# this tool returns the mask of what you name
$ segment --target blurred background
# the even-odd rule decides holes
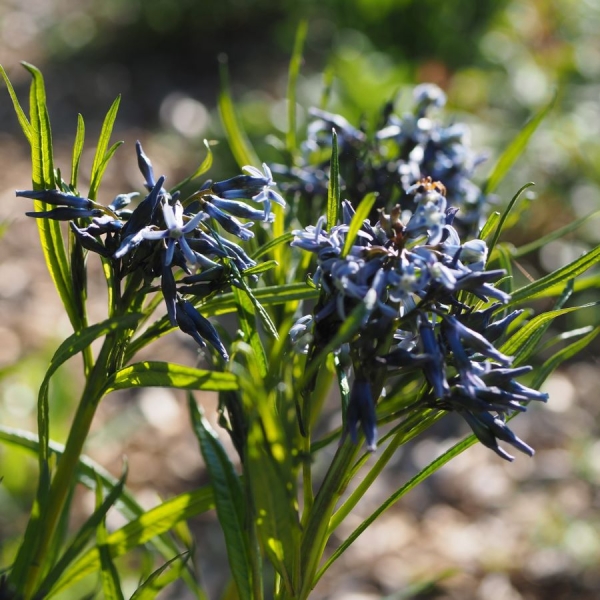
[[[557,93],[557,103],[497,192],[503,204],[528,180],[537,183],[508,239],[518,246],[600,208],[600,4],[594,0],[327,0],[218,0],[4,0],[0,5],[0,58],[25,106],[30,78],[18,61],[31,62],[44,72],[58,165],[68,170],[78,111],[85,117],[88,142],[81,173],[88,173],[101,123],[115,96],[123,94],[113,138],[126,140],[106,174],[101,195],[109,200],[118,192],[142,189],[134,152],[134,140],[141,140],[157,171],[174,184],[194,170],[204,156],[203,138],[218,140],[211,177],[224,178],[237,172],[215,109],[219,86],[219,61],[227,57],[234,100],[245,128],[263,161],[281,160],[272,136],[282,138],[286,129],[287,68],[298,21],[308,19],[308,33],[299,82],[297,116],[300,129],[306,124],[308,108],[320,102],[326,70],[334,74],[328,108],[356,124],[374,118],[386,101],[408,95],[415,82],[437,82],[448,94],[446,119],[470,124],[472,146],[489,157],[475,179],[481,184],[495,160],[527,119]],[[596,344],[556,372],[544,385],[552,400],[513,421],[515,431],[537,450],[532,460],[521,455],[510,465],[479,445],[466,452],[378,520],[338,562],[315,591],[314,599],[351,600],[406,598],[461,600],[600,599],[600,528],[599,349]],[[0,423],[34,431],[37,390],[53,350],[71,332],[41,257],[34,223],[24,216],[25,205],[14,197],[14,190],[30,188],[29,154],[7,93],[0,90],[0,154],[3,182],[0,198]],[[111,395],[101,406],[86,452],[117,475],[125,454],[130,464],[129,485],[146,507],[207,480],[182,398],[168,390],[156,389],[133,395]],[[25,525],[36,482],[36,462],[20,451],[0,446],[0,565],[9,563]],[[448,416],[448,423],[397,457],[341,530],[345,536],[411,475],[466,432]],[[598,219],[592,219],[578,231],[521,260],[521,270],[535,278],[570,261],[600,242]],[[225,585],[224,544],[212,514],[189,523],[197,534],[198,561],[211,597],[217,597]],[[79,364],[68,364],[57,373],[51,396],[54,440],[64,441],[79,389]],[[182,337],[172,333],[151,354],[193,364],[196,352]],[[550,334],[598,323],[592,309],[559,320]],[[100,319],[105,297],[90,260],[90,297]],[[82,491],[76,502],[75,520],[88,514],[94,499]],[[598,299],[597,288],[577,293],[576,304]],[[134,554],[122,563],[132,568],[128,586],[136,583]],[[214,416],[215,398],[205,397],[206,413]],[[175,587],[165,598],[185,597]],[[81,589],[64,598],[83,598]]]

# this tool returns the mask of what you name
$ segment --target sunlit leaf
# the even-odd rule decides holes
[[[114,101],[106,115],[101,130],[95,154],[90,177],[91,182],[88,197],[93,200],[96,200],[97,193],[103,174],[110,159],[118,147],[122,142],[115,143],[108,151],[108,146],[121,99],[120,94]]]
[[[116,390],[138,387],[171,387],[180,389],[220,391],[237,389],[236,377],[230,373],[203,370],[172,363],[152,361],[145,361],[125,367],[109,378],[102,393],[106,394]]]
[[[327,227],[328,231],[338,223],[341,208],[340,201],[340,173],[337,136],[335,129],[332,129],[332,151],[330,167],[327,206]]]
[[[364,197],[358,206],[349,226],[349,230],[347,234],[341,256],[344,257],[348,255],[355,241],[356,237],[364,222],[368,217],[378,195],[376,192],[371,192]]]

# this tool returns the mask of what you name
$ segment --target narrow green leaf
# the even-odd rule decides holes
[[[262,306],[289,304],[304,300],[315,299],[318,295],[318,291],[305,283],[293,283],[279,286],[270,286],[253,290],[253,295]],[[129,345],[127,355],[127,361],[143,348],[174,329],[167,316],[159,319]],[[233,293],[228,293],[217,296],[197,305],[203,315],[207,317],[231,313],[236,311],[236,305]]]
[[[49,444],[49,418],[48,393],[50,381],[56,370],[70,358],[83,351],[96,339],[111,332],[126,328],[133,328],[143,315],[137,314],[130,314],[122,317],[109,319],[101,323],[90,326],[71,335],[57,349],[50,362],[48,369],[40,386],[38,397],[38,428],[40,439],[40,448],[39,455],[41,460],[45,462],[48,460]]]
[[[83,454],[79,459],[75,476],[77,480],[91,490],[95,490],[97,480],[100,479],[106,488],[113,489],[118,485],[118,481],[101,466]],[[12,445],[37,455],[39,451],[39,443],[38,436],[30,432],[22,430],[0,426],[0,440],[6,444]],[[129,520],[135,519],[144,514],[145,510],[137,503],[135,498],[124,488],[118,497],[115,507],[123,516]],[[179,550],[171,537],[165,534],[161,534],[151,541],[152,544],[162,556],[168,559],[179,552]],[[50,450],[60,458],[64,451],[64,445],[50,441]],[[197,586],[187,573],[183,576],[191,590],[198,590]]]
[[[0,64],[0,75],[3,77],[13,104],[14,109],[24,134],[31,145],[32,142],[32,127],[19,102],[11,82],[4,68]]]
[[[500,213],[497,211],[493,211],[489,216],[485,224],[482,228],[479,234],[478,239],[485,240],[497,226],[498,222],[500,218]]]
[[[52,138],[49,117],[46,104],[46,96],[43,76],[37,68],[27,63],[21,63],[32,76],[30,91],[30,117],[31,135],[29,139],[31,146],[32,170],[32,182],[34,190],[55,189],[55,182],[52,149]],[[50,274],[74,329],[78,329],[80,325],[79,318],[72,295],[69,266],[64,242],[59,224],[56,220],[44,219],[36,219],[43,253]],[[35,210],[47,210],[53,207],[41,201],[34,201]]]
[[[278,339],[278,333],[276,328],[268,313],[255,295],[253,290],[249,288],[245,279],[241,278],[239,280],[242,287],[253,307],[255,314],[260,320],[266,332],[268,332],[274,339]],[[234,294],[239,290],[239,288],[236,288]]]
[[[179,495],[142,514],[141,516],[108,536],[106,544],[113,559],[126,553],[134,547],[147,543],[155,537],[165,533],[172,529],[179,521],[190,518],[207,511],[215,507],[213,492],[211,487],[205,487],[197,490]],[[49,593],[48,598],[68,588],[81,579],[91,573],[97,572],[100,566],[100,560],[97,548],[91,548],[74,564],[67,570]]]
[[[338,224],[339,217],[341,209],[340,181],[339,160],[338,153],[337,132],[332,128],[332,152],[330,168],[328,191],[327,210],[327,229],[331,231],[331,228]]]
[[[156,598],[157,594],[179,578],[183,570],[191,555],[190,551],[186,551],[174,557],[157,569],[139,586],[129,600],[152,600]]]
[[[494,192],[497,188],[499,184],[526,147],[531,137],[546,116],[552,108],[556,100],[556,94],[554,94],[550,102],[543,107],[535,116],[528,121],[502,154],[499,158],[485,184],[483,190],[486,195]]]
[[[326,110],[330,99],[334,81],[335,75],[335,67],[331,64],[324,69],[323,74],[323,86],[321,95],[320,100],[318,105],[321,110]]]
[[[261,163],[249,140],[238,121],[231,95],[229,84],[229,78],[226,58],[222,59],[220,63],[221,89],[218,100],[218,107],[224,130],[234,157],[239,167],[249,166],[260,167]]]
[[[253,253],[251,257],[255,260],[263,256],[268,253],[274,248],[282,244],[288,244],[294,237],[294,233],[288,232],[272,240],[260,247],[257,251]]]
[[[247,276],[260,274],[270,270],[274,268],[278,265],[277,261],[273,260],[269,260],[256,265],[255,267],[251,267],[243,271],[242,275],[247,277]]]
[[[600,333],[600,327],[597,326],[588,334],[557,352],[553,356],[546,360],[542,366],[536,369],[531,387],[538,390],[551,373],[564,362],[580,354]]]
[[[511,300],[504,308],[509,308],[513,306],[540,296],[549,295],[547,290],[562,290],[568,281],[575,278],[596,264],[600,261],[600,244],[594,248],[569,264],[531,283],[524,286],[513,293]]]
[[[236,376],[231,373],[203,370],[167,362],[145,361],[125,367],[109,378],[104,389],[104,394],[117,390],[138,387],[172,387],[180,389],[221,391],[228,390],[237,390]]]
[[[93,513],[78,530],[75,537],[63,554],[60,559],[52,568],[41,584],[38,594],[43,598],[46,592],[57,582],[60,576],[71,563],[82,553],[92,536],[103,521],[108,511],[117,501],[124,490],[125,482],[127,475],[127,466],[125,466],[123,474],[115,486],[111,484],[111,488],[105,499],[99,503],[99,505]],[[96,481],[96,492],[104,486],[103,478],[98,473]]]
[[[107,163],[106,159],[108,146],[117,114],[121,98],[120,94],[114,101],[108,111],[105,118],[101,129],[90,176],[91,183],[88,195],[90,199],[95,200],[100,182]],[[113,154],[116,149],[114,145],[111,149]]]
[[[77,128],[73,151],[71,174],[70,184],[72,191],[77,189],[79,167],[84,144],[85,132],[85,126],[83,118],[81,114],[78,114]]]
[[[389,497],[383,504],[358,526],[342,544],[336,549],[316,575],[312,585],[314,586],[322,576],[329,568],[366,529],[382,514],[394,504],[402,497],[455,457],[477,442],[477,438],[473,434],[467,438],[454,446],[427,466]]]
[[[255,310],[254,305],[249,296],[244,290],[234,288],[233,293],[237,306],[237,313],[241,329],[244,334],[244,339],[252,348],[254,352],[256,360],[260,370],[260,377],[265,378],[268,369],[265,351],[256,325]]]
[[[513,256],[515,259],[523,256],[541,248],[554,241],[572,232],[584,224],[588,221],[600,216],[600,209],[583,217],[579,218],[564,226],[534,241],[520,247],[513,251]]]
[[[231,572],[236,583],[240,600],[252,600],[252,574],[251,563],[248,551],[248,540],[244,534],[246,527],[243,489],[239,477],[221,444],[216,433],[200,412],[191,393],[188,397],[192,423],[210,478],[214,493],[217,514],[225,539]]]
[[[521,187],[513,197],[507,206],[498,222],[491,241],[488,245],[488,257],[491,257],[494,248],[498,240],[510,212],[523,192],[534,185],[534,183],[530,182]]]
[[[107,151],[97,170],[95,172],[90,187],[89,196],[91,199],[95,199],[103,176],[110,161],[118,148],[125,142],[120,141],[113,144]]]
[[[375,202],[378,195],[376,192],[371,192],[364,197],[358,206],[350,224],[348,233],[346,237],[341,256],[344,257],[349,253],[355,241],[357,235],[364,222],[367,218]]]
[[[238,373],[245,410],[249,421],[245,457],[245,472],[252,496],[252,504],[256,518],[256,526],[261,544],[279,575],[290,597],[295,597],[293,583],[297,579],[299,564],[300,527],[297,500],[297,465],[294,458],[297,446],[291,428],[296,429],[296,412],[292,409],[278,408],[277,391],[265,388],[255,366],[248,360],[249,371]]]
[[[32,160],[32,176],[34,189],[55,189],[55,184],[52,145],[52,139],[49,116],[47,111],[45,87],[42,74],[37,68],[30,64],[23,62],[23,66],[28,70],[32,77],[32,81],[30,89],[30,111]]]
[[[212,166],[213,162],[213,156],[209,141],[204,138],[203,142],[207,150],[207,155],[202,162],[195,172],[190,176],[186,178],[178,184],[171,190],[171,194],[173,194],[181,189],[190,182],[199,177],[208,171],[209,171]]]
[[[597,306],[600,302],[596,302],[580,306],[559,309],[546,312],[538,315],[521,328],[502,345],[499,350],[503,353],[509,356],[513,356],[515,365],[524,363],[531,356],[541,337],[546,330],[549,323],[559,316],[585,308]]]
[[[122,591],[120,579],[118,573],[111,556],[107,543],[108,534],[106,529],[105,518],[103,517],[98,524],[96,529],[97,535],[97,546],[100,558],[101,577],[103,596],[106,600],[125,600]],[[102,501],[103,491],[101,481],[98,479],[96,489],[96,509],[99,510],[102,506]]]
[[[296,113],[296,97],[297,81],[302,61],[302,55],[308,27],[307,20],[302,20],[299,24],[296,33],[293,50],[290,62],[288,74],[287,99],[288,107],[288,130],[286,134],[286,147],[292,158],[297,150]]]
[[[600,287],[600,274],[592,275],[576,278],[573,285],[573,292],[579,292]],[[565,286],[565,282],[560,282],[550,285],[535,295],[536,299],[555,297],[561,293]]]
[[[254,297],[264,306],[283,304],[294,301],[313,299],[318,296],[318,291],[313,287],[309,286],[305,283],[294,283],[285,285],[271,286],[257,289],[253,291]],[[228,293],[207,301],[201,305],[203,314],[207,316],[215,316],[235,311],[235,301],[233,295]]]

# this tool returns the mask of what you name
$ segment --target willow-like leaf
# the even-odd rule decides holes
[[[11,82],[4,68],[0,64],[0,74],[4,80],[11,98],[16,115],[23,132],[29,143],[31,143],[33,134],[31,125],[19,102]]]
[[[186,178],[178,184],[171,189],[171,194],[173,194],[181,189],[190,182],[206,173],[212,167],[213,161],[213,154],[208,140],[204,139],[203,142],[207,150],[207,155],[202,162],[195,172],[190,176]]]
[[[99,504],[94,512],[78,530],[74,538],[62,555],[60,559],[52,568],[41,584],[39,594],[44,595],[46,590],[50,590],[68,566],[84,551],[87,544],[98,528],[104,519],[109,509],[114,506],[123,492],[127,475],[127,468],[125,464],[123,474],[114,487],[111,483],[107,496]],[[104,487],[104,479],[98,473],[96,476],[96,492]]]
[[[247,537],[245,533],[246,527],[243,489],[238,475],[212,427],[199,411],[193,396],[189,393],[188,400],[193,429],[200,444],[200,449],[206,465],[214,492],[215,503],[220,526],[224,534],[230,568],[236,583],[240,600],[251,600],[253,588],[251,562]]]
[[[341,207],[340,203],[341,199],[340,192],[340,172],[338,152],[337,132],[332,128],[332,149],[329,178],[327,208],[327,229],[329,230],[338,224]]]
[[[376,519],[394,504],[403,496],[421,483],[440,468],[468,448],[477,442],[477,438],[473,434],[461,442],[457,444],[431,463],[389,497],[383,504],[358,526],[342,544],[336,549],[316,575],[312,585],[314,586],[323,575],[329,568],[348,548]]]
[[[506,355],[513,356],[515,365],[524,363],[532,355],[534,350],[550,322],[559,316],[582,309],[597,306],[600,302],[593,302],[585,305],[550,311],[538,315],[519,330],[502,345],[499,350]]]
[[[497,227],[498,222],[500,218],[500,213],[497,211],[493,211],[489,216],[485,224],[482,228],[478,236],[478,239],[485,240]]]
[[[215,507],[212,488],[206,487],[194,491],[181,494],[144,513],[138,518],[109,535],[105,542],[111,557],[116,558],[170,530],[181,520],[187,519],[207,511]],[[87,575],[98,571],[100,567],[100,558],[97,548],[91,548],[66,571],[47,596],[48,599],[68,588]]]
[[[75,140],[73,148],[71,172],[70,186],[73,191],[76,191],[77,187],[80,162],[84,144],[85,132],[85,127],[84,120],[81,114],[78,114],[77,127]]]
[[[364,222],[368,217],[378,195],[376,192],[371,192],[364,197],[358,206],[354,215],[351,221],[342,252],[341,257],[347,256],[350,251],[358,233]]]
[[[556,353],[544,362],[542,366],[536,369],[531,386],[534,389],[539,389],[550,374],[564,362],[578,355],[597,337],[600,332],[600,327],[596,326],[593,330],[583,337],[570,344]]]
[[[499,238],[505,223],[512,209],[523,192],[534,185],[534,183],[530,182],[521,187],[513,197],[507,206],[499,220],[495,230],[491,241],[488,245],[488,256],[491,257],[494,248]]]
[[[169,585],[179,579],[191,555],[190,551],[186,551],[172,558],[149,575],[149,576],[136,590],[130,598],[130,600],[154,600],[159,592],[163,590]]]
[[[574,231],[584,224],[600,215],[600,209],[583,217],[579,218],[564,226],[546,235],[520,247],[513,251],[513,256],[515,259],[519,258],[539,249],[556,240]]]
[[[249,165],[256,167],[260,167],[261,163],[246,134],[242,128],[237,117],[231,95],[229,84],[229,76],[226,58],[220,61],[221,89],[218,100],[218,107],[221,119],[226,136],[234,157],[237,163],[240,168]]]
[[[288,109],[288,130],[286,134],[286,148],[292,158],[296,154],[297,148],[296,117],[296,97],[297,81],[302,61],[302,55],[308,27],[307,20],[302,20],[299,24],[296,33],[293,50],[289,66],[288,75],[287,97]]]
[[[239,319],[240,327],[244,335],[244,339],[252,348],[255,354],[255,358],[259,366],[261,379],[265,377],[268,369],[266,354],[257,328],[254,305],[246,291],[233,288],[233,294],[236,302],[238,319]]]
[[[293,240],[294,236],[292,232],[288,232],[270,241],[262,246],[251,255],[251,256],[255,261],[271,251],[275,247],[285,244],[286,245]]]
[[[103,597],[107,600],[125,600],[122,590],[121,584],[118,572],[114,563],[107,543],[108,535],[104,516],[97,525],[96,531],[97,547],[100,558],[100,576],[102,584]],[[102,506],[102,498],[103,494],[102,483],[98,479],[96,487],[96,511],[100,510]]]
[[[594,248],[569,264],[531,283],[524,286],[513,293],[510,301],[504,308],[508,308],[531,300],[538,297],[543,297],[549,295],[559,295],[556,293],[548,294],[548,290],[552,290],[560,293],[568,281],[577,277],[593,266],[600,262],[600,244]],[[577,290],[577,279],[575,285]]]
[[[526,147],[531,137],[546,116],[552,108],[556,100],[556,94],[554,94],[551,100],[535,115],[528,121],[502,154],[499,158],[485,184],[483,189],[485,194],[490,194],[494,192],[507,173]]]
[[[121,98],[120,94],[114,101],[108,111],[102,126],[96,150],[90,175],[90,187],[88,195],[90,199],[95,200],[100,183],[108,161],[120,143],[113,145],[111,149],[107,152],[108,146],[117,114]]]
[[[179,389],[220,391],[231,390],[236,390],[238,386],[235,376],[231,373],[202,370],[173,363],[153,361],[146,361],[127,366],[108,378],[103,391],[104,395],[116,390],[138,387],[170,387]]]

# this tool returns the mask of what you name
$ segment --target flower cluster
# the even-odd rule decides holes
[[[490,200],[472,180],[474,170],[484,159],[469,147],[469,127],[460,123],[445,125],[434,118],[435,111],[445,105],[446,97],[440,88],[432,84],[421,84],[414,89],[414,111],[398,116],[394,114],[391,102],[383,108],[379,126],[373,135],[367,135],[364,130],[355,128],[344,117],[313,108],[306,138],[302,145],[301,163],[297,166],[272,165],[273,170],[283,178],[282,189],[299,194],[307,201],[326,198],[331,154],[331,132],[334,128],[338,137],[339,159],[343,188],[348,198],[360,199],[370,192],[378,193],[378,207],[384,207],[397,202],[405,209],[414,209],[410,188],[426,176],[440,182],[446,187],[448,201],[459,210],[460,228],[473,234],[480,225],[486,208]]]
[[[512,360],[493,345],[522,311],[513,311],[502,317],[502,308],[511,297],[493,285],[506,274],[503,270],[486,270],[487,248],[484,241],[475,239],[462,243],[453,223],[457,208],[447,206],[444,186],[425,179],[411,188],[416,209],[410,214],[398,205],[387,214],[381,209],[377,223],[364,220],[346,255],[344,249],[355,211],[348,201],[343,202],[343,222],[325,230],[323,218],[314,226],[295,231],[293,245],[315,253],[317,257],[317,268],[312,280],[322,293],[314,315],[301,318],[292,329],[292,338],[304,347],[325,342],[336,332],[352,310],[360,304],[366,307],[360,333],[349,343],[355,377],[346,417],[347,431],[355,440],[359,422],[370,450],[376,447],[376,422],[374,384],[382,364],[395,376],[418,368],[429,386],[422,401],[440,409],[457,412],[467,421],[481,442],[506,459],[513,458],[497,444],[499,439],[530,455],[533,450],[513,434],[506,424],[506,417],[516,411],[523,411],[530,400],[545,400],[546,396],[515,381],[516,377],[528,372],[529,367],[511,368]]]
[[[285,205],[283,198],[273,188],[275,184],[268,166],[263,165],[264,173],[253,167],[244,167],[245,174],[220,182],[208,181],[183,202],[178,191],[172,194],[163,187],[166,177],[155,178],[152,165],[138,141],[136,145],[138,163],[148,193],[133,211],[126,208],[138,193],[120,194],[107,206],[77,195],[63,183],[63,190],[16,191],[17,196],[38,200],[53,208],[25,213],[32,217],[68,221],[75,238],[84,248],[113,261],[114,271],[121,279],[132,273],[141,274],[147,289],[158,277],[171,324],[191,336],[202,347],[210,343],[224,360],[228,360],[228,354],[214,326],[202,316],[186,296],[202,298],[229,285],[240,285],[245,270],[256,265],[240,245],[217,232],[216,225],[244,242],[253,237],[253,221],[241,222],[239,218],[270,222],[275,218],[270,209],[273,202]],[[183,271],[186,275],[176,280],[175,269]],[[249,200],[263,205],[259,208],[251,206]]]

